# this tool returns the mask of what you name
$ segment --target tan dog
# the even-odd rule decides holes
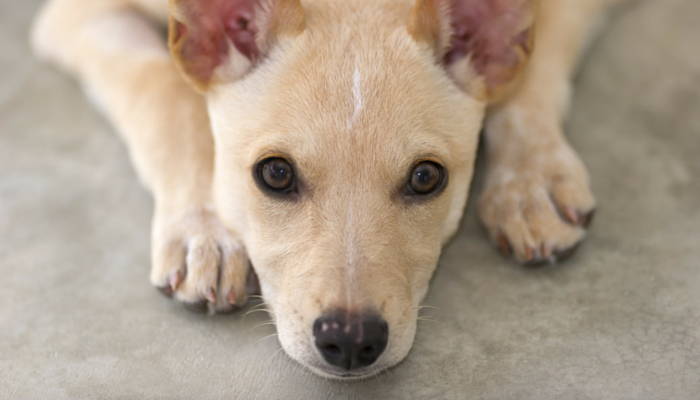
[[[169,17],[166,0],[51,0],[40,14],[32,36],[36,53],[73,73],[123,135],[141,179],[154,195],[156,205],[152,239],[152,284],[195,309],[229,311],[245,303],[251,261],[276,324],[282,345],[289,355],[323,376],[354,378],[368,376],[400,362],[414,341],[417,313],[444,244],[457,230],[469,189],[480,131],[484,125],[488,161],[486,189],[480,200],[480,217],[495,244],[522,263],[556,260],[582,240],[595,203],[584,166],[563,137],[561,123],[566,114],[571,76],[590,25],[613,0],[542,0],[490,0],[171,0],[169,54],[156,26]]]

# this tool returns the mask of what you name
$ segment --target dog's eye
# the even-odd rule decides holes
[[[409,188],[412,193],[419,195],[427,195],[432,193],[440,187],[443,180],[443,169],[437,164],[433,162],[428,161],[422,162],[414,167],[409,182]]]
[[[271,190],[279,192],[287,191],[292,188],[295,182],[295,177],[293,169],[289,162],[282,158],[272,158],[262,162],[260,169],[260,177],[262,182]]]

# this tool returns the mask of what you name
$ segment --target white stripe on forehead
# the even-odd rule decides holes
[[[348,206],[347,220],[345,229],[346,239],[346,267],[347,279],[346,290],[347,302],[348,308],[352,303],[353,292],[356,286],[355,278],[357,259],[357,250],[355,245],[357,238],[357,232],[355,224],[355,220],[353,199],[351,196]]]
[[[354,199],[350,197],[348,205],[346,227],[345,226],[346,242],[346,270],[347,276],[346,293],[348,306],[352,303],[354,292],[356,289],[356,271],[358,259],[356,244],[358,231],[357,231]],[[362,87],[362,77],[359,69],[356,65],[353,75],[352,82],[352,87],[353,111],[352,115],[348,120],[348,131],[352,131],[355,123],[364,106]]]
[[[359,70],[356,66],[353,76],[353,80],[352,91],[354,108],[352,117],[348,120],[348,130],[352,129],[355,121],[361,111],[363,107],[362,88],[361,75]]]

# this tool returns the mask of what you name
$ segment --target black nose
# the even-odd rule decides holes
[[[315,321],[313,329],[316,346],[329,364],[349,370],[360,368],[370,365],[376,361],[385,349],[388,341],[388,326],[386,322],[377,316],[367,317],[351,316],[346,313],[337,313],[320,318]]]

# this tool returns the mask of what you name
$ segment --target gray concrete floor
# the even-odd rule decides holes
[[[696,0],[643,1],[621,14],[596,43],[580,75],[568,132],[589,168],[601,208],[585,245],[564,265],[531,270],[503,259],[487,244],[470,203],[458,237],[445,249],[426,304],[437,308],[425,312],[438,323],[421,322],[415,347],[402,365],[374,379],[358,383],[338,383],[318,378],[288,359],[280,350],[272,326],[254,327],[267,319],[263,313],[212,317],[193,315],[160,295],[148,284],[150,197],[138,184],[124,147],[105,121],[89,106],[75,82],[33,59],[26,45],[28,24],[40,1],[0,1],[0,398],[75,398],[406,399],[700,399],[700,79],[700,3]]]

